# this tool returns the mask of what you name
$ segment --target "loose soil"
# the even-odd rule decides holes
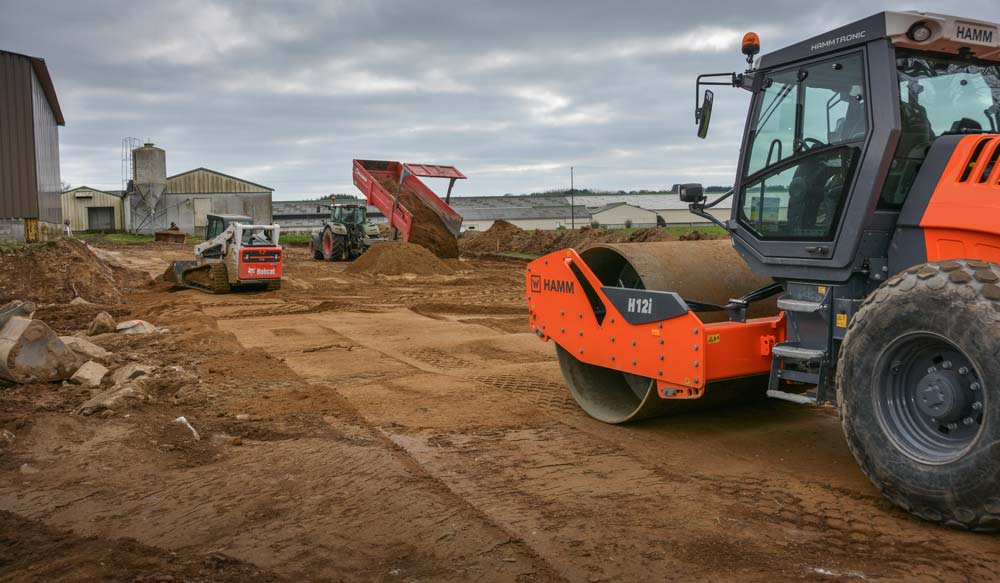
[[[412,223],[408,242],[425,247],[439,257],[447,259],[458,258],[459,254],[457,239],[447,228],[439,216],[418,197],[416,193],[404,185],[399,194],[400,203],[412,216]],[[385,176],[378,181],[392,196],[397,192],[398,182]]]
[[[67,303],[77,297],[96,304],[121,304],[124,300],[123,292],[137,284],[133,274],[124,268],[116,268],[97,258],[92,250],[82,241],[71,239],[6,247],[0,251],[0,305],[13,300],[31,301],[40,304]]]
[[[71,413],[91,392],[77,386],[29,385],[0,390],[0,564],[0,580],[23,581],[734,581],[995,581],[1000,549],[997,539],[928,524],[888,504],[860,473],[844,442],[835,410],[774,401],[614,428],[594,421],[577,409],[565,386],[550,344],[540,342],[524,323],[523,265],[510,261],[462,260],[460,274],[383,278],[346,272],[347,264],[313,261],[305,249],[289,248],[282,290],[219,295],[151,286],[126,291],[124,309],[171,332],[141,336],[102,335],[92,339],[114,354],[110,369],[133,361],[156,366],[149,399],[89,418]],[[167,247],[134,245],[108,248],[130,266],[157,274],[170,257]],[[183,415],[201,433],[200,441],[174,419]]]
[[[462,253],[473,255],[507,254],[512,253],[540,255],[566,248],[581,250],[597,244],[608,243],[624,243],[658,241],[712,239],[717,237],[696,230],[678,238],[662,228],[648,228],[632,230],[616,229],[585,228],[574,230],[524,230],[504,220],[498,220],[487,231],[465,231],[459,239],[459,247]]]
[[[411,243],[392,243],[388,242],[376,244],[358,258],[349,264],[344,272],[357,274],[364,273],[371,275],[400,275],[404,274],[427,275],[443,275],[455,273],[451,267],[424,247]]]

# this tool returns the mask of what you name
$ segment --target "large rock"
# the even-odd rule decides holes
[[[102,363],[107,363],[111,356],[110,352],[99,346],[84,339],[72,336],[63,336],[59,338],[74,352],[85,359],[98,361]]]
[[[112,380],[115,385],[121,385],[127,382],[141,377],[150,375],[155,371],[155,367],[136,363],[130,363],[123,366],[114,372],[112,376]]]
[[[92,360],[82,365],[70,379],[70,382],[91,388],[99,386],[109,371],[106,367]]]
[[[106,312],[101,312],[95,317],[88,330],[88,336],[94,336],[107,333],[114,333],[116,330],[116,323],[112,316]]]
[[[145,401],[148,397],[141,382],[136,381],[121,385],[117,385],[110,389],[96,394],[81,405],[75,412],[79,415],[88,416],[106,410],[118,410],[126,407],[131,403]]]

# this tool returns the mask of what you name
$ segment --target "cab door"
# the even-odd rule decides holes
[[[736,234],[763,257],[777,257],[828,260],[832,258],[836,240],[869,134],[870,122],[864,50],[857,50],[830,58],[759,73],[759,88],[755,93],[739,175],[734,213]]]

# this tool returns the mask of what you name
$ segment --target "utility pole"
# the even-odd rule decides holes
[[[571,185],[570,191],[571,203],[571,229],[575,230],[575,199],[574,176],[574,168],[572,165],[570,169]]]

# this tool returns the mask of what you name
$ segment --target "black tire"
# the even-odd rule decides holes
[[[324,259],[331,261],[340,261],[345,259],[346,253],[346,245],[343,236],[334,234],[331,229],[326,229],[323,234],[323,251]]]
[[[1000,334],[1000,266],[982,261],[957,260],[921,264],[891,278],[866,299],[850,324],[840,354],[837,377],[839,408],[847,443],[865,475],[893,503],[926,520],[978,531],[1000,531],[1000,359]]]
[[[322,250],[317,248],[315,240],[313,237],[310,237],[309,248],[309,252],[314,260],[324,260],[324,256]]]
[[[209,275],[211,282],[213,293],[229,293],[231,290],[231,285],[228,278],[228,270],[226,264],[220,262],[212,265],[210,269]]]

